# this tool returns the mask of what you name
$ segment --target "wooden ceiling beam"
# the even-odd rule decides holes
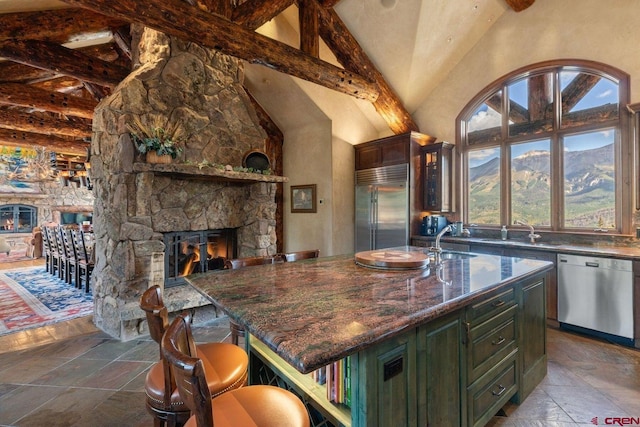
[[[0,62],[0,82],[21,82],[25,83],[28,82],[39,81],[56,78],[58,74],[54,72],[35,68],[15,62],[8,61]]]
[[[533,122],[541,120],[549,119],[553,117],[553,82],[552,75],[548,73],[529,77],[528,82],[528,104],[529,120]]]
[[[29,83],[30,86],[44,90],[53,92],[70,93],[78,90],[83,88],[82,82],[72,77],[66,76],[60,76],[55,78],[40,81],[32,83]]]
[[[320,42],[319,31],[318,6],[315,0],[298,0],[299,12],[300,40],[300,50],[306,54],[315,57],[319,57],[319,52]]]
[[[580,73],[568,84],[562,92],[562,109],[563,113],[569,112],[576,104],[582,100],[587,93],[601,80],[601,77],[592,74]]]
[[[56,118],[46,114],[26,113],[12,109],[2,108],[0,111],[0,127],[7,129],[52,135],[63,135],[78,138],[90,137],[92,134],[92,128],[90,123],[85,122],[64,120]]]
[[[363,50],[341,19],[333,9],[317,8],[320,21],[320,35],[339,61],[346,69],[351,70],[375,82],[380,90],[379,97],[373,103],[374,107],[387,123],[391,130],[396,134],[412,131],[418,131],[418,127],[409,113],[406,109],[397,95]]]
[[[50,80],[50,79],[59,78],[59,73],[41,69],[15,62],[8,61],[4,61],[0,63],[0,82],[15,82],[32,83]],[[111,62],[118,58],[118,54],[110,43],[109,44],[95,45],[77,49],[77,51],[98,58],[102,60]]]
[[[47,91],[30,86],[16,83],[5,83],[0,85],[0,104],[16,106],[41,110],[73,116],[91,119],[98,102],[68,95],[63,93]]]
[[[281,13],[287,8],[293,4],[295,0],[253,0],[242,3],[235,8],[232,13],[231,20],[236,23],[250,29],[255,30]]]
[[[0,41],[11,39],[26,39],[50,41],[58,43],[65,43],[73,40],[77,35],[107,31],[111,28],[123,25],[123,21],[116,19],[84,9],[60,9],[54,10],[0,14]]]
[[[96,58],[75,50],[66,48],[57,44],[49,42],[29,40],[19,40],[17,41],[7,41],[0,43],[0,56],[15,62],[37,68],[75,77],[80,80],[99,84],[113,88],[129,74],[129,69]]]
[[[373,101],[379,96],[376,84],[363,77],[302,53],[296,49],[197,8],[188,6],[181,0],[150,0],[143,2],[132,0],[123,0],[115,2],[111,0],[63,0],[74,6],[85,7],[100,13],[141,24],[157,30],[245,60],[251,63],[262,65],[283,73],[297,77],[358,98]]]
[[[231,18],[233,7],[232,0],[185,0],[190,4],[198,7],[202,10],[212,13],[214,13],[227,19]]]
[[[132,57],[131,48],[132,39],[130,31],[130,24],[114,29],[113,34],[114,42],[121,52],[122,52],[130,61]]]
[[[516,12],[519,12],[524,10],[531,6],[535,1],[536,0],[505,0],[508,5]]]
[[[337,5],[340,1],[341,0],[318,0],[319,5],[324,8],[332,8]]]
[[[512,100],[509,100],[509,120],[515,123],[527,123],[531,121],[530,118],[529,111],[524,107],[517,103]],[[485,102],[488,106],[497,112],[501,112],[503,110],[502,105],[503,99],[502,92],[498,93],[500,94],[496,94],[487,99]]]
[[[87,82],[82,82],[85,89],[95,100],[99,101],[108,96],[111,92],[106,87],[98,85],[93,83]]]
[[[28,147],[33,146],[45,148],[46,150],[53,151],[57,153],[67,154],[77,156],[87,156],[90,143],[77,140],[76,141],[39,133],[33,133],[15,130],[0,128],[0,145],[16,147]]]

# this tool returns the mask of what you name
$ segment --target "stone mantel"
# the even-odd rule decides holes
[[[137,162],[133,164],[133,171],[137,173],[144,172],[152,172],[156,174],[165,174],[185,178],[238,183],[247,183],[247,184],[259,182],[276,183],[281,183],[288,182],[288,178],[280,176],[243,172],[222,170],[212,166],[207,166],[201,167],[197,165],[176,163],[166,164],[157,164],[151,163]]]

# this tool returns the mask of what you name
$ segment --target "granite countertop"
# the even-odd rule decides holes
[[[489,238],[459,237],[454,237],[446,236],[441,239],[442,242],[448,242],[460,244],[480,244],[508,248],[526,249],[533,250],[589,256],[594,256],[636,260],[640,260],[640,246],[622,245],[611,242],[600,242],[587,245],[587,244],[558,243],[541,240],[533,244],[523,239],[509,239],[505,240]],[[436,241],[434,236],[412,236],[412,240],[430,242]]]
[[[268,346],[300,372],[307,373],[390,337],[411,329],[474,302],[489,292],[508,285],[526,276],[542,272],[553,267],[551,262],[486,255],[476,255],[469,258],[445,260],[438,266],[431,264],[426,269],[389,271],[356,265],[353,254],[229,270],[220,270],[188,276],[186,280],[236,321],[246,326],[247,330]],[[404,247],[400,249],[423,252],[426,248]]]

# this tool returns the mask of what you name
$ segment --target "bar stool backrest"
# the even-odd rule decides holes
[[[274,257],[248,257],[244,258],[239,258],[227,260],[225,263],[225,269],[235,269],[243,267],[262,265],[274,263]]]
[[[286,261],[288,262],[292,262],[305,259],[316,258],[319,256],[319,248],[314,250],[310,250],[302,251],[287,253],[283,254]]]

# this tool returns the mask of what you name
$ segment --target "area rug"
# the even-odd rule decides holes
[[[22,330],[29,329],[93,314],[93,303],[91,294],[75,288],[47,272],[43,266],[0,271],[0,335],[4,335]]]
[[[13,250],[13,248],[8,256],[5,252],[0,253],[0,264],[4,263],[8,263],[22,261],[31,261],[34,259],[25,255],[25,249],[17,250]]]

